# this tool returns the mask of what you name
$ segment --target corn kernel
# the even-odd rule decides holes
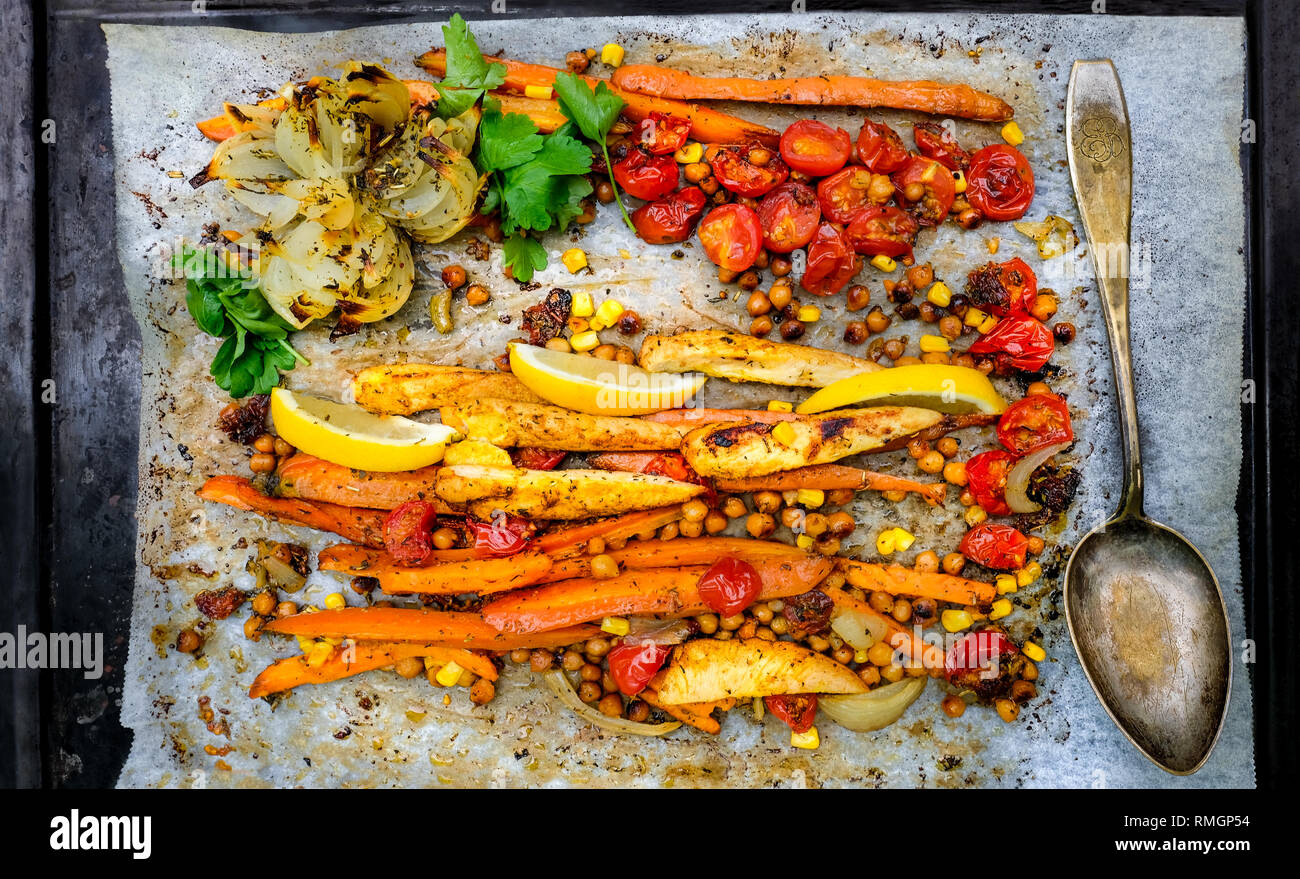
[[[307,655],[307,663],[309,667],[318,667],[328,661],[334,651],[334,646],[324,642],[318,642],[313,644]]]
[[[807,550],[812,548],[816,541],[810,536],[806,534],[798,534],[796,540],[796,545],[801,549]]]
[[[1033,642],[1025,642],[1022,647],[1022,651],[1026,657],[1035,662],[1042,662],[1046,657],[1046,653],[1042,647]]]
[[[587,256],[584,250],[577,248],[571,248],[563,253],[561,261],[570,272],[575,274],[588,266]]]
[[[609,634],[621,637],[627,635],[630,629],[629,621],[625,618],[617,617],[605,617],[602,621],[601,626],[601,630]]]
[[[999,574],[995,579],[996,590],[999,595],[1009,594],[1018,591],[1017,579],[1014,575],[1008,574]]]
[[[876,541],[876,548],[878,553],[882,555],[892,555],[896,548],[896,539],[894,529],[888,529],[878,534]]]
[[[932,285],[927,293],[927,298],[930,303],[938,307],[945,308],[951,303],[952,293],[950,288],[940,280]]]
[[[685,164],[692,164],[700,162],[703,157],[703,145],[698,142],[689,142],[674,152],[674,158],[678,163]]]
[[[964,520],[968,526],[972,527],[984,521],[987,517],[987,512],[978,504],[973,504],[968,507],[963,515]]]
[[[579,291],[572,294],[570,315],[574,317],[587,318],[591,317],[594,313],[594,304],[590,293],[586,291]]]
[[[916,539],[914,535],[902,528],[893,528],[896,549],[900,551],[906,551],[914,544]]]
[[[797,311],[797,319],[802,322],[807,323],[815,322],[819,320],[821,316],[821,311],[816,305],[803,305]]]
[[[772,438],[779,443],[788,446],[794,443],[796,439],[796,434],[794,428],[787,422],[781,422],[773,426],[771,433]]]
[[[612,299],[606,299],[597,309],[591,319],[591,329],[600,330],[613,326],[624,312],[625,308],[619,301]]]
[[[601,61],[605,64],[614,67],[620,66],[623,62],[625,55],[625,50],[621,45],[612,43],[604,46],[601,51]]]
[[[791,736],[791,745],[796,748],[814,750],[818,748],[820,744],[819,735],[815,726],[803,733],[796,733],[792,731]]]
[[[1016,580],[1019,586],[1026,587],[1034,583],[1041,577],[1042,573],[1041,565],[1037,562],[1030,562],[1016,573]]]
[[[876,255],[870,261],[872,265],[884,272],[892,272],[896,270],[897,266],[896,261],[889,257],[884,255]]]
[[[461,674],[464,669],[452,660],[442,667],[436,674],[435,679],[442,687],[450,687],[454,686],[459,682]]]
[[[868,651],[864,649],[857,649],[854,654],[853,661],[859,664],[863,664],[868,662]]]
[[[959,169],[953,172],[954,184],[955,192],[959,194],[964,193],[967,189],[967,180],[963,171]]]
[[[773,400],[769,402],[767,407],[768,411],[783,412],[793,412],[793,403],[786,401]]]
[[[456,685],[461,687],[468,688],[473,684],[476,679],[476,675],[471,671],[463,668],[457,680]]]
[[[825,501],[825,494],[823,490],[817,489],[798,489],[796,496],[797,503],[806,507],[816,508],[822,506]]]
[[[923,334],[919,340],[919,346],[921,351],[925,353],[940,353],[947,352],[951,350],[947,340],[943,336],[932,334]]]
[[[525,96],[529,98],[540,100],[550,100],[553,96],[553,90],[551,86],[533,85],[527,85],[525,88]]]
[[[1018,125],[1014,120],[1005,124],[1001,130],[1001,135],[1007,143],[1013,146],[1019,146],[1025,139],[1023,133]]]
[[[953,633],[965,630],[972,625],[973,620],[969,612],[964,610],[946,609],[941,613],[941,623],[946,630]]]
[[[977,327],[988,317],[987,313],[977,308],[967,308],[963,320],[966,326]]]
[[[317,642],[313,639],[297,635],[296,640],[300,651],[305,654],[308,654]]]
[[[346,606],[346,598],[340,593],[331,593],[325,597],[324,602],[327,609],[340,609]]]
[[[571,347],[576,351],[583,352],[592,350],[600,344],[600,340],[596,332],[592,331],[589,331],[573,335],[569,340]]]
[[[1013,610],[1012,602],[1008,599],[1003,598],[996,601],[992,604],[988,618],[992,621],[998,620],[1010,615]]]
[[[999,319],[992,315],[987,315],[976,328],[980,334],[986,334],[992,331],[999,323]]]

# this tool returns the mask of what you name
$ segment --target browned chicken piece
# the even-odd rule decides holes
[[[544,449],[571,451],[649,451],[677,449],[690,426],[663,424],[633,417],[590,415],[551,405],[493,399],[482,399],[443,407],[440,412],[443,423],[474,439],[484,440],[500,447],[527,446]]]
[[[639,356],[639,364],[648,371],[674,373],[697,372],[734,381],[750,381],[798,387],[823,387],[841,379],[884,368],[875,362],[836,352],[803,345],[770,341],[747,335],[717,330],[687,332],[669,336],[648,336],[643,342]]]
[[[866,692],[868,686],[847,666],[794,642],[745,639],[721,640],[705,638],[690,641],[674,649],[668,664],[651,682],[659,700],[666,704],[709,702],[731,698],[745,698],[806,693],[821,694],[849,694]]]
[[[534,519],[579,520],[680,504],[705,491],[703,486],[659,476],[620,472],[574,469],[552,471],[496,468],[471,465],[460,465],[440,468],[435,491],[442,500],[455,506],[462,505],[477,518],[490,519],[496,511]]]
[[[406,415],[436,409],[442,406],[488,397],[521,402],[540,402],[538,398],[510,373],[416,363],[380,365],[364,368],[353,377],[352,388],[356,402],[365,409],[381,414]]]

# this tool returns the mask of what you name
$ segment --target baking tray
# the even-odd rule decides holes
[[[5,290],[7,351],[28,355],[27,372],[0,373],[14,404],[2,435],[16,450],[5,484],[19,502],[2,510],[16,546],[32,552],[13,556],[11,601],[0,611],[0,632],[35,623],[46,631],[106,631],[105,675],[93,682],[74,672],[7,673],[0,681],[4,717],[0,747],[16,759],[0,761],[0,785],[98,787],[113,785],[129,747],[130,733],[117,722],[134,572],[139,333],[128,311],[117,260],[112,255],[113,162],[102,22],[220,25],[268,30],[313,30],[401,20],[439,21],[454,11],[485,16],[490,4],[208,4],[202,16],[187,2],[102,2],[92,6],[58,0],[30,14],[31,122],[38,137],[42,120],[54,118],[58,140],[49,148],[36,141],[30,184],[36,196],[30,224],[38,241],[36,265]],[[1110,3],[1108,14],[1194,14],[1246,16],[1248,28],[1248,108],[1260,127],[1260,143],[1242,152],[1247,196],[1249,290],[1243,375],[1255,382],[1255,403],[1243,406],[1243,476],[1238,502],[1248,625],[1259,647],[1254,673],[1257,777],[1264,783],[1295,772],[1295,752],[1281,736],[1294,716],[1294,693],[1273,670],[1294,667],[1294,646],[1261,633],[1293,631],[1294,607],[1286,588],[1296,567],[1294,547],[1276,538],[1268,473],[1270,462],[1297,448],[1291,423],[1296,379],[1293,355],[1270,354],[1300,320],[1283,312],[1277,278],[1295,278],[1297,256],[1279,245],[1294,239],[1296,217],[1282,208],[1296,176],[1279,150],[1267,151],[1264,138],[1291,145],[1300,140],[1296,118],[1264,112],[1296,91],[1280,77],[1289,71],[1288,31],[1294,36],[1297,23],[1285,3]],[[817,4],[817,9],[1012,11],[1080,13],[1089,3],[908,3]],[[590,15],[582,3],[511,2],[507,16]],[[698,11],[685,3],[601,3],[601,14],[670,14]],[[787,3],[714,3],[718,13],[789,10]],[[5,240],[6,264],[22,265],[21,236]],[[11,199],[5,199],[4,229],[24,228]],[[24,64],[22,40],[5,49],[6,66]],[[56,404],[42,402],[43,379],[53,378]]]

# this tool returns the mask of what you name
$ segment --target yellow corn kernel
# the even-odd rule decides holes
[[[451,687],[457,684],[464,669],[453,661],[443,666],[437,673],[435,677],[436,681],[443,687]]]
[[[467,669],[462,669],[457,681],[456,685],[465,688],[470,688],[478,677],[473,672]]]
[[[625,55],[625,49],[619,44],[611,43],[605,45],[601,51],[601,61],[605,64],[614,67],[620,66],[623,62]]]
[[[854,663],[863,664],[868,662],[868,651],[864,649],[859,649],[855,651],[853,659]]]
[[[947,340],[943,336],[932,334],[923,334],[919,340],[919,346],[921,351],[925,353],[941,353],[951,351],[950,346]]]
[[[1022,651],[1026,657],[1035,662],[1042,662],[1046,657],[1046,653],[1042,647],[1033,642],[1025,642],[1022,647]]]
[[[992,621],[998,620],[1010,615],[1013,610],[1012,602],[1008,599],[1004,598],[996,601],[992,604],[988,619]]]
[[[793,412],[793,403],[786,401],[773,400],[769,402],[767,407],[768,411],[785,412]]]
[[[620,637],[627,635],[630,629],[629,621],[625,618],[617,617],[605,617],[602,621],[601,626],[601,630],[609,634]]]
[[[597,308],[591,320],[591,328],[598,331],[613,326],[624,312],[625,308],[618,300],[607,299]]]
[[[815,543],[814,539],[810,536],[806,534],[799,534],[796,539],[796,545],[801,549],[807,550],[812,548]]]
[[[574,317],[587,318],[591,317],[594,313],[594,304],[590,293],[586,291],[579,291],[572,294],[570,315]]]
[[[967,308],[963,320],[966,326],[977,327],[988,317],[987,313],[977,308]]]
[[[308,654],[317,642],[313,639],[297,635],[296,640],[301,653]]]
[[[346,598],[340,593],[332,593],[325,596],[324,603],[327,609],[340,609],[346,606]]]
[[[1013,146],[1019,146],[1025,139],[1023,133],[1018,125],[1014,120],[1005,124],[1001,130],[1001,135],[1007,143]]]
[[[550,100],[553,96],[553,90],[551,86],[533,85],[527,85],[525,88],[525,96],[529,98],[540,100]]]
[[[798,489],[796,495],[796,500],[798,504],[807,507],[816,508],[822,506],[825,501],[825,494],[823,490],[817,489]]]
[[[584,250],[577,248],[571,248],[563,253],[561,260],[567,269],[572,273],[576,273],[588,267],[587,255]]]
[[[897,266],[896,261],[889,257],[884,255],[876,255],[870,261],[872,265],[884,272],[892,272],[896,270]]]
[[[945,283],[938,281],[933,284],[927,293],[927,298],[930,303],[938,307],[945,308],[951,303],[952,293],[950,289]]]
[[[703,157],[703,145],[698,142],[689,142],[674,152],[674,158],[678,163],[685,164],[692,164],[700,162]]]
[[[946,609],[941,613],[941,623],[946,630],[953,633],[965,630],[971,626],[973,621],[970,613],[964,610]]]
[[[791,736],[791,745],[796,748],[814,750],[818,748],[820,744],[819,735],[815,726],[803,733],[796,733],[792,731]]]
[[[1034,583],[1041,577],[1042,573],[1041,565],[1037,562],[1030,562],[1018,571],[1015,576],[1018,585],[1022,587],[1026,587]]]
[[[987,512],[978,504],[973,504],[968,507],[963,515],[964,520],[968,526],[972,527],[984,521],[987,517]]]
[[[892,555],[896,549],[896,540],[895,529],[888,529],[878,534],[876,541],[876,548],[878,553],[882,555]]]
[[[587,331],[572,336],[569,340],[570,345],[575,351],[584,352],[592,350],[600,344],[600,340],[596,332],[592,331]]]
[[[963,171],[959,169],[953,172],[955,192],[959,194],[964,193],[967,189],[967,180]]]
[[[342,645],[343,639],[335,637],[323,637],[318,639],[330,645],[337,647]]]
[[[821,316],[821,311],[816,305],[803,305],[797,311],[797,319],[802,322],[807,323],[815,322],[819,320]]]
[[[788,446],[794,443],[796,439],[796,434],[794,429],[789,422],[781,422],[773,426],[771,433],[772,438],[779,443]]]
[[[307,665],[310,667],[318,667],[324,664],[332,655],[334,651],[334,646],[325,642],[315,642],[307,653]]]
[[[1018,591],[1017,579],[1014,575],[1008,574],[1000,574],[995,578],[996,590],[999,595],[1009,594]]]
[[[914,535],[902,528],[893,528],[895,545],[896,549],[900,551],[906,551],[914,544],[916,539]]]
[[[980,334],[986,334],[992,331],[999,323],[999,319],[992,315],[987,315],[976,328]]]

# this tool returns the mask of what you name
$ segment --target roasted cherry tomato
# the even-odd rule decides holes
[[[821,181],[816,188],[823,216],[832,222],[843,224],[849,224],[860,210],[874,205],[869,196],[869,191],[872,174],[870,170],[860,165],[852,165]],[[884,196],[884,202],[892,195],[892,182]]]
[[[666,662],[671,648],[648,641],[637,644],[621,644],[609,650],[607,657],[610,674],[621,692],[626,695],[633,696],[643,691],[649,682]]]
[[[1000,417],[997,428],[998,440],[1010,451],[1019,455],[1024,455],[1047,446],[1072,442],[1074,438],[1069,412],[1065,400],[1054,394],[1031,394],[1011,405]]]
[[[654,156],[639,148],[630,148],[623,159],[614,164],[613,173],[617,184],[631,196],[651,202],[673,191],[678,184],[678,165],[671,156]]]
[[[528,545],[535,527],[525,519],[500,514],[487,523],[467,516],[467,526],[473,538],[473,547],[478,557],[508,557],[521,551]]]
[[[868,255],[884,255],[892,258],[910,254],[919,227],[915,219],[909,214],[894,206],[883,207],[871,206],[859,211],[844,233],[857,253]]]
[[[965,292],[972,305],[992,314],[1002,317],[1014,312],[1028,312],[1033,306],[1037,293],[1037,278],[1031,267],[1021,259],[1017,258],[1000,264],[990,262],[969,272]]]
[[[817,696],[812,694],[795,694],[793,695],[777,695],[764,697],[765,707],[778,718],[789,726],[794,733],[806,733],[814,726],[818,703]]]
[[[965,690],[971,690],[988,698],[1005,689],[1017,665],[1024,665],[1016,660],[1021,651],[1006,635],[995,629],[984,629],[969,633],[951,647],[945,657],[945,678],[953,685]]]
[[[1028,548],[1028,538],[1014,527],[1005,524],[984,522],[969,530],[959,544],[959,551],[972,561],[994,570],[1016,570],[1024,566]]]
[[[775,155],[765,147],[755,146],[727,146],[715,151],[709,161],[715,177],[721,186],[738,195],[755,198],[765,195],[788,178],[789,169],[779,156]],[[755,164],[750,157],[760,150],[768,156],[766,164]]]
[[[701,577],[697,586],[701,601],[713,611],[725,616],[731,616],[739,613],[751,605],[760,593],[762,588],[761,578],[753,565],[740,559],[726,557],[713,564]]]
[[[763,232],[759,217],[753,209],[736,203],[730,203],[715,208],[706,215],[699,225],[698,234],[706,254],[712,262],[728,270],[741,272],[751,267],[762,250]]]
[[[423,500],[412,500],[402,504],[390,512],[384,521],[383,532],[385,547],[390,555],[400,563],[415,565],[425,562],[433,550],[432,531],[436,521],[436,512],[433,505]]]
[[[801,183],[787,181],[774,189],[764,197],[758,206],[757,213],[764,232],[764,245],[769,251],[787,253],[804,246],[811,240],[817,229],[821,214],[816,192],[810,187]]]
[[[510,450],[510,456],[514,465],[523,469],[542,470],[552,470],[560,464],[566,456],[567,452],[531,447],[518,447]]]
[[[640,239],[652,244],[664,244],[684,241],[690,236],[706,207],[707,197],[699,188],[694,186],[684,188],[638,208],[630,216]]]
[[[909,159],[909,154],[898,134],[886,124],[865,120],[856,142],[858,161],[872,171],[881,174],[889,174],[905,166]]]
[[[822,177],[835,173],[845,165],[852,149],[852,142],[849,134],[845,131],[814,120],[799,120],[785,129],[780,140],[780,153],[783,160],[790,168],[810,176]]]
[[[1006,364],[1012,368],[1027,372],[1037,372],[1049,361],[1054,351],[1053,333],[1044,325],[1029,315],[1014,314],[1004,318],[989,332],[972,344],[968,350],[975,354],[997,353],[1006,355]]]
[[[966,197],[973,207],[986,217],[1001,221],[1017,219],[1025,214],[1034,196],[1035,186],[1032,169],[1023,154],[1010,145],[996,144],[984,148],[971,155]]]
[[[649,152],[654,155],[668,155],[685,145],[692,125],[688,119],[659,112],[652,112],[636,126],[636,140]]]
[[[915,216],[921,226],[937,226],[946,218],[956,196],[955,183],[951,174],[939,162],[928,158],[913,156],[902,169],[892,175],[900,204]],[[919,187],[920,199],[907,198],[910,189]]]
[[[967,461],[966,470],[968,489],[979,505],[990,515],[1005,515],[1012,512],[1005,499],[1007,476],[1016,459],[1016,455],[1000,450],[991,450],[973,456]]]
[[[836,294],[846,286],[861,269],[861,260],[856,255],[844,232],[835,224],[822,222],[807,250],[806,269],[800,285],[808,292],[821,297]]]
[[[918,151],[921,155],[939,162],[951,171],[955,171],[968,168],[971,156],[957,144],[955,138],[945,126],[936,123],[924,122],[914,124],[913,132]]]

